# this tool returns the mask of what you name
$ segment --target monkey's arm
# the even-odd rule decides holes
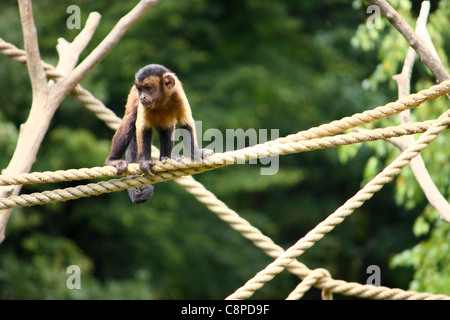
[[[190,157],[195,160],[200,160],[204,158],[213,154],[213,150],[207,149],[200,149],[198,148],[195,129],[193,120],[184,124],[180,124],[181,133],[184,145]]]
[[[140,170],[149,175],[152,174],[151,170],[151,166],[154,163],[151,158],[151,151],[152,135],[153,135],[151,127],[138,127],[136,133],[137,144],[139,160],[139,164]]]
[[[131,110],[131,112],[126,112],[124,117],[112,140],[111,149],[110,154],[106,160],[106,164],[116,167],[118,175],[122,174],[126,171],[127,167],[127,161],[122,159],[125,152],[132,139],[135,135],[136,129],[135,130],[136,115],[137,115],[136,111]]]

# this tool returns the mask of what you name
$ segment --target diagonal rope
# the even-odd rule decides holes
[[[368,183],[342,206],[320,223],[283,254],[248,281],[240,288],[226,298],[229,299],[246,299],[251,297],[253,293],[264,286],[264,284],[273,279],[276,275],[282,271],[296,258],[302,254],[311,247],[318,241],[323,238],[325,234],[331,231],[356,209],[360,207],[364,202],[368,200],[387,183],[391,181],[395,175],[426,147],[432,141],[436,138],[438,134],[447,128],[447,124],[450,117],[450,109],[439,117],[436,121],[414,144],[409,147],[397,158],[372,180]]]
[[[315,279],[313,286],[322,289],[323,298],[331,298],[331,293],[338,293],[343,295],[352,296],[363,298],[382,299],[392,299],[397,300],[412,299],[419,300],[428,299],[439,300],[450,299],[450,297],[443,295],[437,295],[426,293],[420,293],[412,291],[406,291],[396,288],[378,287],[340,280],[335,280],[327,272],[317,272],[313,275],[310,274],[316,270],[311,270],[305,265],[297,260],[293,260],[287,267],[290,272],[305,280],[309,276],[309,280],[299,285],[299,290],[306,292],[308,283],[311,279]],[[226,222],[243,236],[249,240],[257,247],[261,249],[269,256],[275,259],[282,255],[285,251],[270,238],[265,235],[237,213],[220,200],[211,192],[205,189],[205,187],[191,176],[187,176],[175,180],[196,197],[198,201],[203,203],[222,220]],[[302,297],[298,293],[294,293],[290,298],[294,299]]]

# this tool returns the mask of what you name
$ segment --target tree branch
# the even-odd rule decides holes
[[[27,59],[27,66],[29,73],[32,89],[33,98],[29,116],[27,120],[20,128],[19,137],[14,154],[7,168],[2,171],[3,174],[12,173],[29,172],[34,161],[40,143],[35,145],[36,139],[43,137],[42,131],[38,126],[34,125],[35,120],[40,123],[48,110],[45,106],[47,101],[49,89],[45,72],[41,62],[36,29],[33,17],[31,0],[19,0],[18,2],[24,39],[24,43]],[[2,210],[0,213],[0,243],[3,242],[6,225],[12,210]],[[16,186],[12,188],[0,188],[0,196],[7,195],[17,195],[22,186]]]
[[[435,76],[439,82],[450,79],[450,75],[444,67],[439,59],[436,58],[432,51],[424,42],[420,40],[418,36],[405,20],[384,0],[366,0],[370,3],[379,7],[382,13],[397,30],[403,35],[410,45],[417,53],[422,61],[425,63]]]
[[[67,78],[57,84],[60,88],[60,92],[64,94],[64,96],[73,89],[75,85],[81,81],[94,67],[97,63],[103,59],[118,42],[128,29],[152,8],[161,1],[159,0],[141,0],[129,13],[122,17],[116,25],[104,39],[70,74]]]
[[[89,43],[99,23],[101,18],[100,14],[96,12],[91,12],[86,22],[85,26],[74,40],[70,43],[63,38],[58,38],[58,43],[56,47],[58,52],[59,58],[58,64],[56,68],[58,72],[62,74],[67,75],[73,70],[78,62],[79,57],[82,52]]]
[[[23,32],[25,52],[26,50],[28,64],[27,64],[34,98],[38,99],[42,99],[46,94],[48,90],[46,75],[41,63],[37,34],[33,17],[31,0],[19,0],[18,3]]]
[[[65,78],[50,86],[47,82],[44,68],[41,62],[36,30],[32,13],[31,0],[19,0],[19,6],[24,35],[24,39],[27,56],[27,63],[33,90],[33,101],[27,121],[21,125],[18,141],[12,158],[7,168],[2,171],[3,174],[12,174],[29,172],[34,162],[40,146],[55,112],[66,96],[113,47],[130,27],[160,0],[141,0],[138,5],[121,19],[110,33],[86,59]],[[4,240],[6,225],[12,210],[0,210],[0,243]],[[20,194],[21,186],[16,186],[12,189],[8,187],[0,187],[0,198],[7,196]],[[83,41],[87,40],[91,31],[86,30],[86,35],[82,35]],[[69,73],[73,67],[68,65],[66,69]]]
[[[410,165],[415,177],[429,202],[440,214],[441,218],[445,221],[450,223],[450,205],[439,191],[433,182],[427,170],[424,162],[420,154],[412,159]],[[415,57],[415,51],[410,47],[406,56],[404,64],[401,73],[392,77],[397,83],[399,100],[410,94],[410,83]],[[420,38],[435,56],[439,60],[433,45],[427,32],[426,25],[429,13],[430,5],[429,1],[423,1],[420,13],[417,22],[416,29],[420,34]],[[389,141],[401,150],[405,150],[414,143],[414,137],[411,135]],[[400,119],[402,124],[411,123],[410,110],[405,110],[400,113]]]

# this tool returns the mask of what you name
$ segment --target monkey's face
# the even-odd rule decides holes
[[[150,79],[146,79],[143,81],[135,83],[136,89],[138,90],[140,103],[147,109],[154,109],[158,107],[158,102],[160,99],[161,91],[159,87],[159,83]]]

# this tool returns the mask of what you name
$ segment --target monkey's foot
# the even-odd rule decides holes
[[[160,160],[161,160],[163,164],[167,162],[167,160],[171,159],[176,161],[180,161],[184,158],[183,157],[182,155],[177,155],[179,156],[167,157],[161,157]]]
[[[213,150],[204,148],[206,149],[198,149],[194,154],[194,159],[197,160],[201,160],[213,154],[214,152]]]

